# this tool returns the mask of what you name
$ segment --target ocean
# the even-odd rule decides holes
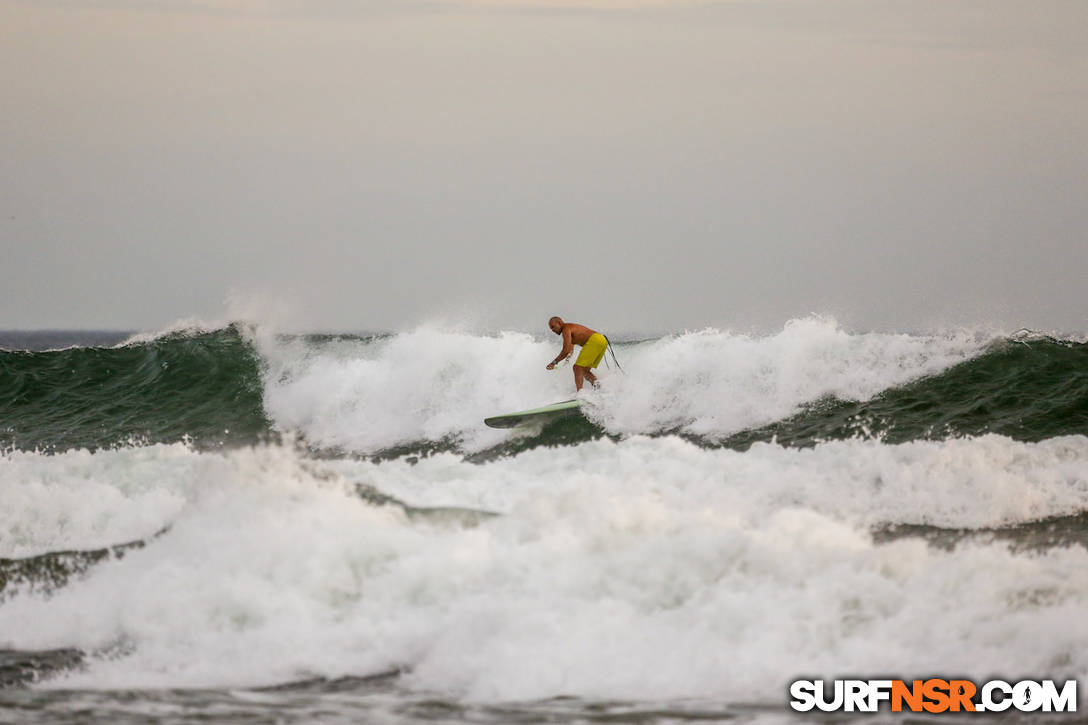
[[[559,348],[556,337],[513,332],[485,334],[427,327],[391,334],[282,334],[253,324],[179,327],[157,334],[97,332],[0,333],[0,722],[34,723],[84,721],[135,722],[800,722],[789,708],[789,683],[800,678],[959,676],[973,681],[1088,678],[1088,343],[1030,332],[862,333],[815,316],[791,321],[773,335],[711,329],[613,339],[622,369],[601,367],[602,388],[583,392],[586,412],[533,429],[506,431],[484,427],[483,418],[573,397],[571,368],[544,370]],[[989,719],[1009,723],[1038,717],[1006,715]]]

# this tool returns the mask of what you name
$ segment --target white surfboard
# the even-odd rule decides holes
[[[574,414],[579,412],[582,401],[573,399],[533,409],[489,417],[484,420],[485,424],[494,428],[511,428],[525,424],[545,423],[558,418]]]

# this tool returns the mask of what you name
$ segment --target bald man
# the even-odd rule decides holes
[[[572,354],[574,345],[580,345],[582,349],[573,366],[573,372],[577,391],[582,389],[584,380],[588,380],[594,387],[598,386],[597,379],[591,370],[599,365],[609,344],[605,336],[581,324],[564,322],[559,316],[552,316],[548,323],[551,330],[562,337],[563,345],[560,354],[547,367],[548,371],[554,369],[555,365]]]

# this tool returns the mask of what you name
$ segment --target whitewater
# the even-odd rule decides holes
[[[545,371],[557,339],[520,332],[475,333],[430,327],[383,335],[285,334],[242,323],[33,350],[0,349],[0,706],[15,720],[190,718],[477,722],[788,720],[788,682],[803,677],[956,675],[973,679],[1082,679],[1088,671],[1088,346],[1076,340],[958,330],[933,334],[857,333],[817,316],[793,321],[769,336],[712,329],[616,341],[623,370],[601,369],[602,388],[586,393],[588,416],[515,432],[487,429],[483,417],[572,397],[571,370]]]

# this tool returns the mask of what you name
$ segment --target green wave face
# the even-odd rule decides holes
[[[172,335],[145,342],[110,348],[80,347],[44,352],[0,351],[0,448],[53,451],[80,448],[94,449],[132,442],[149,443],[189,440],[199,448],[254,443],[267,435],[270,427],[263,412],[259,366],[256,356],[234,327],[205,333]]]
[[[743,448],[757,441],[775,440],[782,445],[805,446],[824,440],[877,437],[889,443],[995,433],[1025,441],[1037,441],[1056,436],[1088,433],[1088,344],[1049,340],[1025,343],[1004,340],[994,343],[986,353],[933,376],[887,390],[867,401],[822,400],[812,403],[796,416],[759,429],[741,432],[725,441],[726,446]]]

